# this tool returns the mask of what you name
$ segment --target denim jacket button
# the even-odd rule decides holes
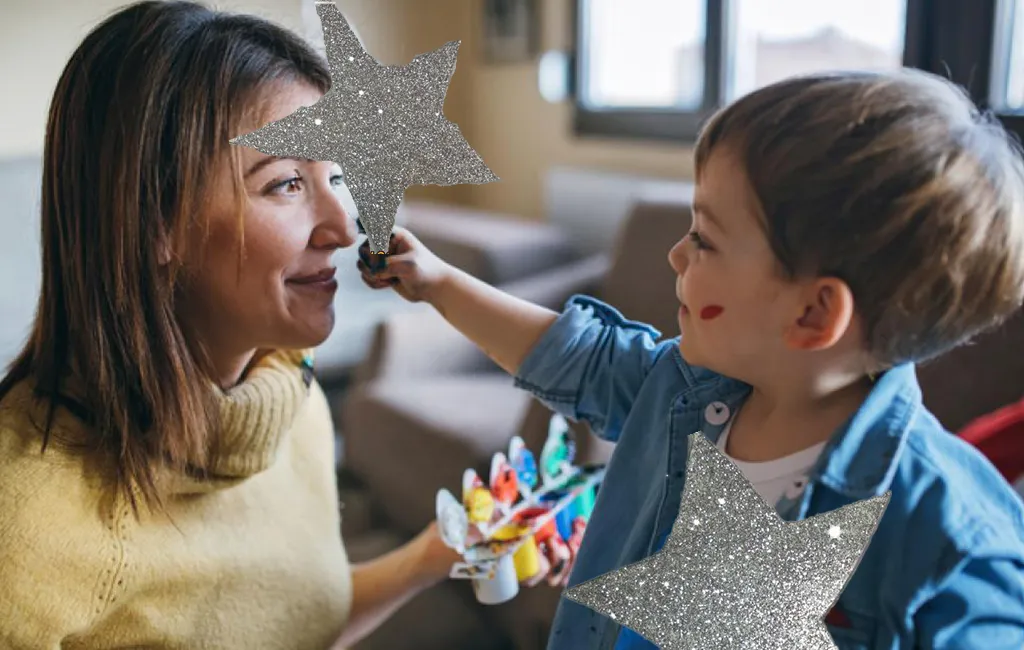
[[[728,421],[731,414],[728,407],[724,402],[716,401],[708,405],[705,410],[704,416],[706,421],[710,424],[715,426],[719,426],[724,424]]]

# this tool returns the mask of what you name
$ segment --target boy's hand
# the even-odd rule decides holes
[[[417,238],[404,228],[396,227],[390,240],[390,250],[386,258],[387,265],[384,269],[374,272],[369,268],[370,253],[368,240],[358,248],[359,258],[357,265],[364,283],[372,289],[379,289],[393,287],[397,293],[410,302],[430,301],[435,288],[452,272],[452,267],[428,250]]]

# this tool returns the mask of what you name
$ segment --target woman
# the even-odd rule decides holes
[[[413,595],[444,579],[455,557],[430,526],[409,544],[369,564],[350,567],[341,542],[330,413],[324,395],[312,377],[307,350],[325,340],[334,324],[332,252],[355,243],[356,229],[336,194],[340,171],[333,163],[274,159],[228,141],[316,101],[329,87],[329,72],[321,58],[297,37],[260,19],[217,13],[188,2],[141,2],[114,14],[88,35],[67,64],[52,100],[45,143],[42,209],[43,283],[36,318],[27,344],[0,385],[0,646],[6,648],[324,648],[354,644]]]

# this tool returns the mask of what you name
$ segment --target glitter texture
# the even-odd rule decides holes
[[[797,522],[786,522],[760,497],[738,468],[699,432],[690,436],[686,479],[679,513],[663,549],[650,557],[568,589],[565,596],[627,626],[665,650],[721,648],[748,650],[824,650],[837,648],[823,621],[857,566],[888,503],[890,492]]]
[[[406,66],[383,66],[368,54],[333,1],[315,3],[322,25],[333,86],[315,105],[300,108],[288,116],[230,141],[234,144],[248,146],[268,155],[334,162],[340,165],[373,251],[387,251],[395,217],[406,188],[412,185],[482,184],[498,180],[463,137],[458,127],[443,116],[443,103],[455,66],[460,42],[451,42],[432,52],[417,56]]]

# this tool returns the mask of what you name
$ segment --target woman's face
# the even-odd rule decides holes
[[[180,305],[180,316],[201,340],[214,365],[222,385],[235,384],[257,349],[293,349],[317,346],[327,338],[334,324],[335,269],[331,261],[333,251],[356,242],[357,232],[354,220],[345,212],[339,194],[341,169],[335,163],[275,158],[246,147],[240,147],[245,198],[242,231],[237,222],[237,206],[232,189],[230,160],[220,161],[215,171],[216,179],[207,214],[196,221],[209,227],[206,235],[197,227],[189,249],[197,258],[185,260],[186,281]],[[318,101],[322,94],[310,85],[293,83],[276,87],[270,97],[266,122],[277,120]],[[254,130],[263,124],[244,124],[241,134]],[[206,246],[199,245],[205,235]]]

